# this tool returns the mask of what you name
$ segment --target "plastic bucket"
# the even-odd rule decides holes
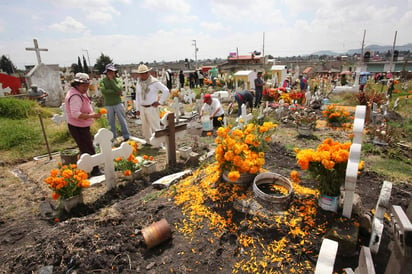
[[[210,120],[210,118],[206,116],[202,116],[201,120],[202,128],[203,131],[209,131],[213,130],[212,120]]]
[[[328,211],[337,212],[339,200],[339,196],[330,196],[322,194],[321,194],[318,201],[318,204],[323,210]]]
[[[171,228],[169,224],[166,219],[162,219],[159,221],[154,223],[149,226],[142,229],[142,233],[146,246],[150,249],[171,238]]]

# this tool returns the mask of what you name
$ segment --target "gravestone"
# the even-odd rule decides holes
[[[34,84],[43,89],[48,93],[48,97],[46,97],[46,105],[51,107],[55,107],[60,106],[63,100],[64,95],[63,90],[61,84],[60,73],[58,65],[51,65],[49,66],[42,63],[41,60],[40,51],[48,51],[48,49],[42,49],[38,47],[37,39],[33,39],[34,44],[34,48],[26,48],[26,50],[31,51],[35,51],[37,59],[37,65],[32,69],[29,72],[26,76],[26,80],[29,87]]]
[[[94,143],[99,146],[101,152],[94,155],[90,155],[86,153],[82,154],[80,158],[77,163],[78,168],[90,173],[93,167],[104,163],[104,173],[108,191],[116,186],[116,180],[115,173],[114,158],[121,157],[128,158],[134,149],[126,142],[123,142],[119,148],[112,149],[112,145],[113,133],[109,130],[105,128],[100,128],[95,136]]]
[[[392,253],[386,268],[385,274],[402,273],[410,273],[412,268],[412,225],[411,221],[401,207],[394,204],[391,208],[392,232],[393,230],[394,239],[390,244],[392,248]]]
[[[355,115],[353,130],[354,137],[353,138],[353,142],[350,148],[349,157],[347,165],[344,188],[345,194],[342,215],[348,218],[351,218],[353,203],[355,195],[356,183],[358,174],[358,170],[360,159],[361,148],[362,144],[363,132],[364,125],[366,112],[366,106],[357,105]]]
[[[58,115],[60,114],[54,114],[52,118],[51,119],[54,123],[59,124],[63,122],[64,120],[66,123],[67,119],[67,118],[65,110],[65,103],[63,103],[60,107],[60,108],[62,112],[62,114]]]
[[[195,99],[196,99],[196,95],[192,90],[188,89],[182,91],[183,97],[184,102],[188,104],[192,104]]]
[[[351,268],[345,268],[344,271],[348,274],[376,274],[371,253],[369,248],[362,245],[361,249],[358,262],[358,265],[354,272]]]
[[[166,146],[166,153],[169,167],[174,167],[176,164],[176,139],[183,138],[186,133],[187,124],[183,124],[175,125],[174,113],[171,112],[166,114],[162,119],[162,123],[165,125],[165,129],[155,131],[155,132],[150,139],[150,144],[157,146],[162,146],[165,142]]]
[[[338,248],[338,242],[326,238],[324,239],[323,239],[321,247],[316,265],[315,274],[324,274],[328,273],[329,274],[333,273],[334,265],[337,252]]]
[[[253,117],[252,113],[247,114],[247,108],[245,104],[242,104],[241,109],[241,114],[236,120],[236,121],[240,127],[241,126],[246,125],[249,121],[253,119]]]
[[[7,95],[10,95],[12,90],[11,89],[10,87],[7,87],[3,89],[3,83],[0,83],[0,97],[3,97]]]
[[[390,203],[390,199],[392,187],[392,183],[384,180],[375,210],[375,214],[372,221],[372,232],[369,244],[369,248],[371,249],[371,252],[377,254],[379,250],[380,243],[382,238],[382,234],[384,227],[384,215],[386,210],[389,209]]]

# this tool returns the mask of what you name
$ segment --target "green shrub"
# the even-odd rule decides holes
[[[38,105],[37,103],[38,102],[21,99],[11,98],[0,98],[0,117],[3,117],[13,119],[23,119],[33,115],[36,113],[35,110]]]

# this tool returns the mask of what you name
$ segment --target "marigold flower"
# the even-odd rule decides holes
[[[107,110],[104,108],[100,108],[99,111],[99,113],[103,115],[103,114],[107,114]]]

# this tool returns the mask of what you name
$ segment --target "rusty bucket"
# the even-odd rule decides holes
[[[149,249],[156,246],[165,241],[171,238],[171,228],[169,224],[166,219],[162,219],[159,221],[154,223],[149,226],[142,229],[141,231],[146,245]]]

